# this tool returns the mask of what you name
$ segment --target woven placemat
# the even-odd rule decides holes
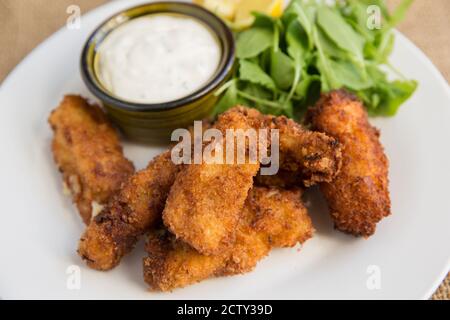
[[[1,23],[0,38],[1,55],[0,60],[0,83],[15,66],[36,46],[55,31],[66,23],[69,15],[66,11],[70,5],[78,5],[82,14],[97,6],[106,2],[106,0],[60,0],[56,1],[42,0],[1,0],[0,5],[0,19]],[[435,0],[431,1],[421,0],[416,0],[409,11],[406,19],[398,28],[425,52],[439,69],[449,82],[450,76],[450,42],[448,38],[448,30],[450,30],[450,20],[447,15],[450,11],[450,0]],[[445,280],[431,299],[450,299],[450,275]],[[395,7],[401,0],[388,0],[389,5]]]

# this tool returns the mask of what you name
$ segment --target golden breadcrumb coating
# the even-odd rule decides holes
[[[203,254],[210,255],[218,254],[234,241],[235,228],[248,191],[252,185],[253,178],[260,167],[259,163],[252,164],[217,165],[213,164],[187,165],[182,171],[178,177],[171,191],[163,216],[164,222],[170,231]],[[277,117],[265,115],[254,109],[237,106],[222,114],[213,127],[224,133],[228,129],[268,129],[269,133],[272,129],[278,129],[280,138],[279,145],[281,168],[299,179],[298,184],[309,186],[322,181],[331,181],[339,170],[341,159],[341,152],[337,140],[322,133],[308,131],[295,122],[284,117]],[[269,147],[271,142],[267,141],[257,141]]]
[[[290,174],[298,180],[297,185],[303,185],[308,187],[320,182],[331,182],[339,170],[342,160],[341,149],[337,140],[323,133],[311,131],[304,128],[298,123],[284,116],[263,115],[257,110],[238,106],[229,110],[230,114],[244,113],[247,118],[247,122],[255,129],[267,129],[270,135],[272,129],[277,129],[279,133],[280,174],[279,177]],[[266,142],[268,147],[270,147],[270,137]],[[228,123],[224,127],[232,127],[232,124]],[[233,121],[233,117],[228,117],[229,121]]]
[[[108,270],[119,264],[121,258],[133,248],[141,235],[157,224],[160,219],[168,193],[174,181],[179,168],[171,160],[171,154],[168,150],[151,161],[147,168],[131,176],[117,195],[113,198],[102,212],[94,218],[80,240],[78,252],[91,268],[102,270]]]
[[[259,172],[254,181],[256,185],[262,186],[286,188],[297,187],[302,184],[302,179],[301,172],[295,172],[283,169],[279,169],[276,175],[261,175]]]
[[[355,235],[368,237],[375,232],[377,222],[390,214],[390,200],[388,188],[388,160],[379,139],[379,131],[369,123],[367,114],[361,102],[355,97],[343,90],[339,90],[323,95],[315,107],[309,111],[308,117],[314,129],[325,133],[336,138],[342,146],[342,154],[343,158],[341,170],[332,183],[322,183],[321,189],[327,199],[331,214],[338,229]]]
[[[164,223],[172,233],[205,255],[216,255],[233,243],[235,231],[243,206],[249,190],[253,184],[253,178],[259,170],[259,162],[249,164],[247,151],[245,164],[237,164],[237,151],[235,152],[233,164],[197,164],[185,165],[177,177],[175,182],[171,189],[163,214]],[[225,134],[226,129],[249,129],[254,128],[250,114],[259,112],[255,110],[241,108],[235,108],[221,115],[213,127]],[[235,131],[235,149],[237,150],[236,136]],[[224,151],[224,163],[226,155]]]
[[[279,117],[267,116],[270,120],[270,128],[279,130],[279,134],[280,140],[279,144],[280,148],[280,168],[299,175],[300,179],[304,186],[308,187],[320,182],[331,182],[340,168],[342,158],[341,149],[337,140],[323,133],[310,131],[305,129],[299,124],[294,121],[283,116]]]
[[[117,133],[110,123],[101,109],[96,105],[92,105],[80,96],[67,95],[56,109],[50,115],[49,122],[54,132],[52,147],[54,159],[62,174],[66,185],[70,191],[74,202],[77,206],[83,220],[87,225],[91,221],[93,206],[106,204],[111,196],[119,190],[122,184],[135,171],[132,163],[124,157]]]
[[[218,276],[244,273],[252,271],[257,263],[269,253],[271,248],[269,236],[263,233],[264,232],[259,233],[253,224],[256,223],[260,208],[261,208],[254,198],[255,193],[253,188],[249,194],[249,196],[242,210],[241,217],[236,232],[236,239],[232,246],[222,254],[222,264],[219,268],[215,270],[214,275]],[[261,212],[260,218],[261,216],[266,212]]]
[[[240,110],[247,110],[247,117],[253,128],[260,129],[267,129],[270,135],[273,129],[277,129],[279,133],[279,149],[280,161],[279,165],[280,169],[275,178],[260,176],[259,180],[264,184],[263,180],[272,180],[268,183],[277,183],[281,185],[303,185],[308,187],[320,182],[331,182],[339,170],[342,158],[341,149],[337,140],[323,133],[311,131],[304,128],[298,123],[283,116],[264,115],[253,109],[247,109],[243,107],[236,107],[230,110],[237,112]],[[282,178],[287,178],[289,181],[282,182]],[[269,138],[267,145],[269,148],[271,142]]]
[[[293,246],[297,243],[303,243],[312,236],[313,230],[311,221],[301,200],[301,193],[300,189],[286,190],[275,188],[255,187],[250,191],[242,212],[242,216],[236,228],[236,240],[231,247],[217,255],[207,256],[200,253],[168,232],[164,231],[153,232],[149,236],[146,248],[149,254],[144,260],[144,276],[145,280],[153,290],[167,291],[186,286],[214,276],[232,275],[251,271],[261,259],[267,255],[271,248]]]
[[[210,277],[218,269],[223,265],[223,258],[221,255],[211,256],[202,255],[190,246],[179,240],[174,236],[165,230],[159,230],[149,234],[146,247],[149,256],[143,260],[144,270],[144,279],[153,290],[162,291],[169,291],[176,288],[184,287]]]
[[[302,190],[298,188],[293,188],[288,190],[272,187],[255,187],[251,195],[247,201],[251,201],[251,207],[256,213],[256,217],[252,223],[253,229],[262,234],[267,236],[272,247],[291,247],[304,242],[312,236],[313,227],[306,208],[301,200],[302,194]]]

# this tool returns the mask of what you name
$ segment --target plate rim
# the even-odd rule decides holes
[[[409,48],[406,49],[413,51],[421,61],[425,63],[427,69],[436,77],[437,81],[445,93],[450,102],[450,87],[449,83],[438,68],[424,52],[422,49],[415,45],[413,41],[396,29],[394,30],[396,38],[401,38],[403,43]],[[44,47],[55,38],[65,31],[65,24],[63,26],[40,42],[39,44],[26,54],[14,68],[8,72],[6,76],[0,84],[0,101],[2,98],[15,76],[24,66],[26,62],[30,60],[40,48]],[[427,290],[423,294],[421,300],[430,299],[442,283],[450,270],[450,254],[448,254],[447,263],[440,272],[438,277],[429,285]],[[95,16],[99,12],[110,6],[121,6],[126,3],[128,3],[127,0],[117,0],[113,2],[108,2],[86,12],[81,16],[86,18],[91,16]],[[153,2],[157,0],[150,0],[144,1],[140,0],[135,3]]]

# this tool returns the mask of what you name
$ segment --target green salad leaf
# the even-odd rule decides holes
[[[276,51],[272,51],[271,55],[271,59],[270,74],[274,81],[277,87],[282,90],[288,90],[291,86],[294,80],[295,76],[295,65],[294,60],[280,50]]]
[[[238,36],[236,45],[237,49],[237,57],[241,59],[251,58],[258,55],[268,48],[273,45],[273,31],[267,28],[262,28],[258,27],[249,29],[243,32]]]
[[[216,115],[237,104],[245,104],[256,108],[265,113],[287,116],[301,121],[307,108],[316,102],[322,92],[326,92],[334,89],[345,88],[361,98],[371,116],[393,116],[404,102],[411,97],[417,87],[417,81],[407,79],[391,66],[388,59],[393,49],[395,38],[393,29],[398,22],[402,20],[413,0],[403,0],[393,12],[389,12],[384,0],[342,0],[330,5],[327,1],[305,0],[291,0],[282,17],[275,19],[260,13],[255,13],[255,21],[251,28],[237,34],[236,50],[237,58],[234,76],[218,92],[220,99],[215,109]],[[376,5],[381,15],[381,25],[376,28],[368,28],[369,11],[368,6]],[[399,77],[390,81],[385,69],[389,69]]]
[[[267,74],[265,72],[258,64],[245,60],[240,60],[240,66],[239,71],[241,80],[250,82],[254,84],[259,85],[268,89],[274,90],[276,89],[276,85],[273,79]]]
[[[317,13],[317,24],[335,44],[339,48],[346,51],[350,54],[354,55],[362,64],[363,56],[364,38],[355,31],[346,21],[337,10],[331,10],[329,7],[323,6],[318,8]]]

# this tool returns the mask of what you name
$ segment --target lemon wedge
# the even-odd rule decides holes
[[[194,3],[202,6],[227,21],[232,21],[234,19],[238,5],[241,0],[193,0]]]
[[[234,27],[240,29],[248,27],[253,23],[254,19],[252,12],[261,12],[273,17],[280,17],[283,12],[283,0],[241,0],[236,10],[235,17],[233,23]]]
[[[194,3],[198,4],[215,13],[223,19],[232,27],[239,30],[249,27],[253,23],[254,19],[252,12],[260,12],[273,17],[280,17],[283,12],[283,0],[194,0]]]

